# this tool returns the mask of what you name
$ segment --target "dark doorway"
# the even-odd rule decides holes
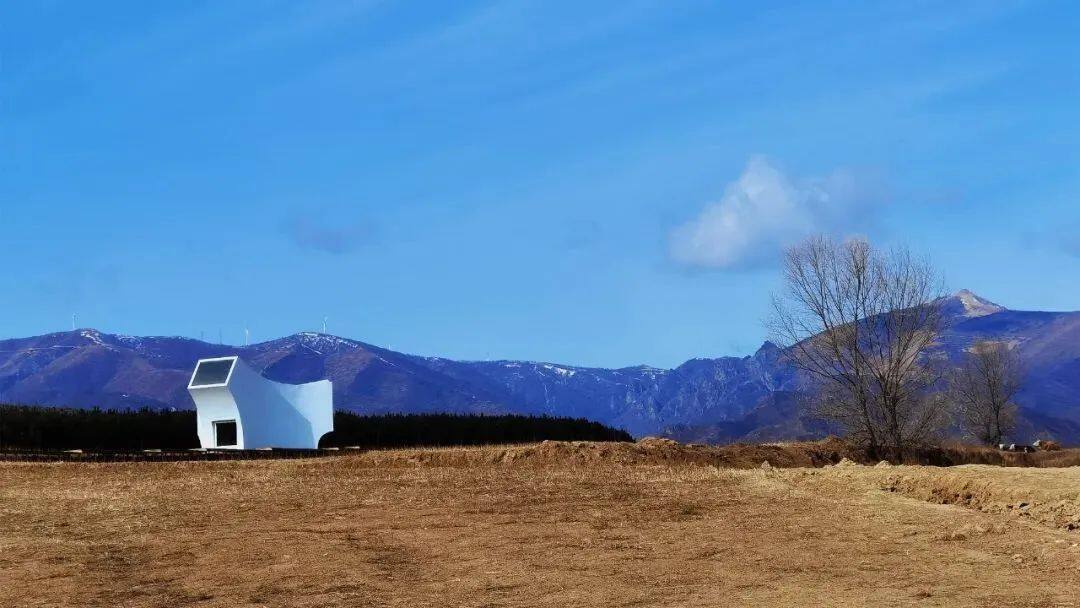
[[[235,420],[227,420],[225,421],[217,421],[213,423],[215,432],[216,447],[231,447],[237,445],[237,426]]]

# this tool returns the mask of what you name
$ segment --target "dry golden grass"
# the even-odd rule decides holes
[[[0,464],[0,606],[812,606],[1080,606],[1080,533],[1066,529],[1080,504],[1080,469],[1006,469],[979,465],[953,468],[837,466],[820,469],[730,469],[674,457],[675,446],[661,444],[640,446],[552,444],[520,447],[391,451],[309,460],[187,463]]]

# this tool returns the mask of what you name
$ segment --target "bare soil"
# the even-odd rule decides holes
[[[822,468],[784,468],[816,464],[801,451],[765,446],[728,451],[727,466],[719,466],[714,448],[687,448],[658,439],[632,444],[547,443],[529,446],[377,452],[307,460],[218,462],[0,464],[0,606],[996,606],[1080,606],[1080,467],[1045,469],[967,465],[958,467],[864,466],[849,460]]]

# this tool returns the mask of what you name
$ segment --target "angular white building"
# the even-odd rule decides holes
[[[198,360],[187,388],[196,405],[198,434],[202,448],[227,449],[289,448],[315,449],[323,435],[333,430],[333,409],[332,382],[325,380],[296,385],[273,382],[263,377],[245,364],[236,356]]]

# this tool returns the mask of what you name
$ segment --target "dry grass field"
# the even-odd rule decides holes
[[[652,444],[549,444],[522,447],[391,451],[305,460],[176,463],[56,464],[0,463],[0,606],[758,606],[1080,606],[1080,467],[1053,469],[968,465],[950,468],[841,465],[822,468],[744,469],[712,466],[690,451],[659,442]]]

